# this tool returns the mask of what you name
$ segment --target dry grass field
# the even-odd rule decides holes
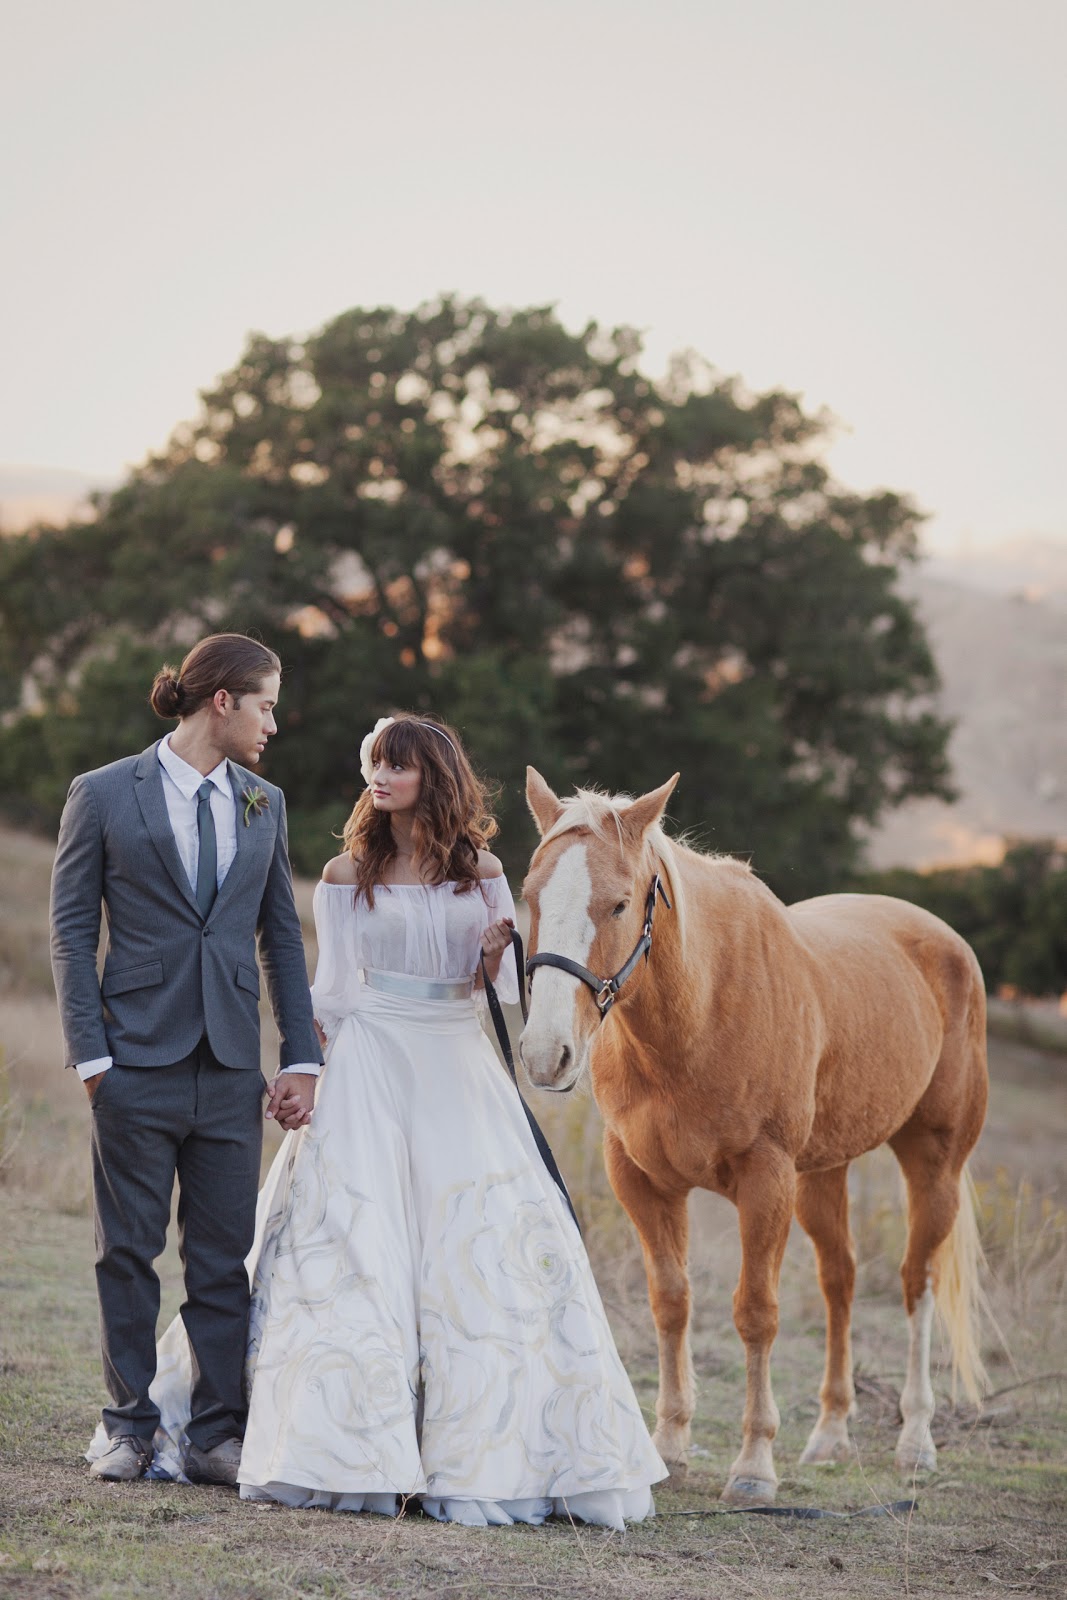
[[[657,1493],[658,1518],[621,1535],[558,1524],[541,1529],[446,1529],[412,1514],[397,1523],[243,1505],[232,1493],[164,1484],[90,1485],[81,1455],[103,1396],[97,1346],[84,1091],[63,1070],[47,960],[46,889],[52,851],[45,842],[0,832],[0,1595],[288,1600],[346,1596],[479,1600],[483,1597],[684,1600],[688,1597],[819,1597],[1053,1595],[1067,1589],[1067,1059],[1001,1040],[992,1043],[992,1109],[975,1161],[997,1331],[988,1328],[985,1351],[996,1390],[980,1412],[951,1406],[943,1373],[934,1433],[941,1450],[939,1474],[915,1485],[901,1484],[893,1469],[896,1398],[904,1366],[905,1334],[896,1276],[904,1229],[894,1163],[880,1151],[854,1168],[853,1221],[860,1256],[855,1342],[859,1394],[855,1461],[844,1468],[799,1468],[794,1464],[814,1418],[822,1352],[822,1312],[807,1242],[792,1238],[782,1279],[782,1329],[775,1352],[775,1387],[782,1414],[779,1505],[843,1513],[915,1497],[913,1512],[807,1519],[726,1514],[716,1502],[739,1437],[744,1365],[729,1306],[739,1260],[733,1209],[708,1195],[693,1198],[694,1347],[701,1394],[689,1478]],[[650,1415],[655,1395],[655,1347],[636,1243],[603,1178],[596,1110],[589,1098],[546,1104],[536,1102],[575,1194],[597,1275],[622,1354]],[[166,1320],[180,1303],[179,1265],[172,1240],[161,1263]],[[300,886],[301,911],[310,925],[310,888]]]

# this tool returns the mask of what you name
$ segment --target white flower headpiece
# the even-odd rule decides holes
[[[373,729],[362,740],[360,748],[360,763],[362,775],[367,786],[371,785],[373,776],[372,751],[378,736],[383,729],[395,722],[393,717],[378,718]],[[416,725],[428,728],[439,734],[458,756],[456,748],[452,741],[444,731],[432,723],[418,721]]]
[[[372,756],[373,747],[379,733],[394,722],[396,718],[384,717],[377,720],[373,729],[362,740],[360,748],[360,763],[362,775],[367,786],[371,785],[373,775]]]

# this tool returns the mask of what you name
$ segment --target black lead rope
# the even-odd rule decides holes
[[[657,1517],[661,1520],[668,1518],[691,1518],[728,1515],[760,1515],[801,1520],[832,1519],[849,1520],[866,1517],[910,1515],[917,1510],[919,1501],[912,1499],[874,1505],[851,1512],[842,1512],[811,1507],[775,1506],[730,1507],[721,1506],[705,1509],[668,1512],[657,1511]]]
[[[500,1049],[524,1111],[534,1139],[546,1169],[557,1185],[580,1232],[577,1216],[564,1181],[546,1138],[519,1089],[511,1044],[502,1008],[494,986],[487,973],[483,954],[481,965],[485,993]],[[528,1018],[525,994],[525,975],[523,942],[517,930],[512,929],[511,938],[519,980],[520,1004],[524,1023]]]

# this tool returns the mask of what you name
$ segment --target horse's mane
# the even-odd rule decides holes
[[[547,843],[570,831],[587,830],[602,841],[623,844],[621,816],[634,802],[634,797],[623,794],[610,795],[594,789],[578,788],[574,795],[561,800],[561,814],[543,836],[542,843]],[[685,833],[672,840],[658,823],[649,832],[648,841],[678,922],[679,932],[684,942],[687,917],[684,866],[684,855],[696,857],[699,862],[733,867],[745,875],[752,874],[749,864],[732,856],[699,850]]]

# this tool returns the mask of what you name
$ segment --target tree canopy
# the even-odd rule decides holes
[[[396,707],[437,712],[461,727],[478,767],[499,782],[504,855],[517,867],[533,841],[520,798],[524,764],[536,763],[560,790],[579,783],[638,793],[682,771],[670,815],[707,847],[745,854],[788,900],[836,885],[857,861],[856,828],[911,795],[947,794],[946,727],[931,705],[935,671],[915,609],[896,589],[897,568],[915,555],[918,514],[907,497],[855,494],[835,484],[819,458],[828,425],[784,391],[753,394],[691,354],[676,358],[660,382],[640,371],[640,338],[631,328],[566,331],[550,308],[498,311],[479,301],[444,299],[414,310],[352,309],[304,341],[253,336],[237,365],[204,394],[202,414],[98,506],[96,519],[0,540],[0,801],[10,814],[53,825],[72,773],[131,752],[161,732],[145,701],[153,672],[207,631],[257,631],[285,661],[279,732],[263,767],[288,793],[295,860],[316,871],[361,787],[357,746],[376,716]]]

